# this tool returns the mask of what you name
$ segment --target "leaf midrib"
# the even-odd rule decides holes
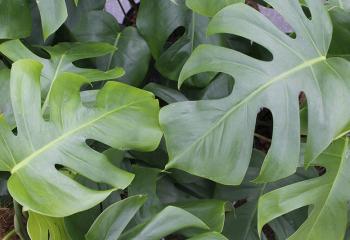
[[[133,102],[117,108],[107,112],[103,114],[98,117],[87,122],[78,127],[67,132],[58,137],[42,147],[38,149],[27,157],[18,163],[12,168],[11,173],[12,174],[16,173],[18,170],[29,164],[31,160],[35,158],[41,154],[47,151],[53,147],[57,144],[70,137],[85,128],[99,121],[104,118],[108,117],[109,115],[122,110],[130,106],[143,102],[150,100],[148,99],[141,99],[143,100]]]
[[[319,56],[321,57],[314,58],[304,62],[287,71],[280,74],[272,78],[267,82],[259,87],[251,93],[245,98],[233,107],[228,111],[211,127],[199,138],[195,141],[186,149],[174,158],[173,156],[170,156],[170,160],[168,164],[166,165],[166,169],[169,169],[176,160],[180,158],[185,154],[190,151],[193,147],[204,139],[232,113],[244,104],[253,98],[261,92],[275,83],[282,80],[287,77],[294,74],[295,73],[304,69],[310,67],[323,61],[326,61],[326,56]]]

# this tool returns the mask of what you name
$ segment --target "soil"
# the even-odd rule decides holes
[[[9,232],[14,228],[14,213],[13,209],[7,208],[0,208],[0,239],[1,239]],[[16,239],[18,238],[14,238],[12,239]]]

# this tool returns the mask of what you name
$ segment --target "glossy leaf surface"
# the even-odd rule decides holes
[[[346,190],[350,184],[350,180],[348,174],[350,166],[348,138],[341,138],[333,143],[326,151],[321,154],[313,164],[326,168],[326,173],[322,176],[310,180],[304,181],[287,186],[268,193],[262,196],[259,201],[258,214],[258,230],[261,232],[262,227],[271,220],[304,206],[310,206],[309,215],[307,219],[293,235],[289,239],[301,239],[305,240],[312,239],[343,239],[347,225],[347,208],[350,195]]]
[[[38,239],[43,240],[69,240],[71,239],[65,227],[63,218],[54,218],[41,215],[33,212],[29,212],[29,217],[27,225],[28,231],[30,238],[34,240]]]
[[[307,166],[325,149],[347,124],[350,117],[349,103],[350,83],[347,79],[350,67],[350,63],[341,58],[326,58],[332,35],[332,25],[324,5],[317,1],[307,1],[313,20],[307,18],[297,0],[289,0],[284,2],[269,0],[267,2],[283,15],[297,33],[294,39],[282,32],[261,14],[249,6],[237,4],[226,7],[215,16],[209,26],[209,33],[231,33],[250,39],[267,48],[273,55],[273,61],[262,61],[230,49],[209,45],[203,45],[197,48],[184,67],[179,80],[179,87],[190,76],[204,72],[223,72],[236,78],[233,91],[229,97],[217,100],[175,103],[163,108],[160,115],[160,122],[165,134],[170,159],[167,168],[177,168],[202,177],[227,185],[236,185],[241,183],[249,164],[252,146],[256,115],[264,107],[272,111],[273,121],[273,134],[272,143],[256,182],[274,181],[289,176],[295,172],[298,164],[300,148],[299,103],[299,92],[304,92],[308,101],[308,107],[313,110],[308,112],[308,139],[305,158]]]
[[[133,178],[133,175],[116,167],[109,162],[104,155],[93,150],[86,143],[86,139],[93,139],[121,150],[134,149],[144,151],[150,151],[155,149],[159,143],[161,136],[158,126],[157,116],[158,112],[158,103],[150,93],[119,83],[108,83],[100,90],[94,107],[86,107],[81,103],[79,91],[82,85],[88,83],[87,79],[78,75],[70,73],[62,73],[53,84],[52,93],[49,104],[50,108],[50,121],[44,121],[41,112],[40,77],[42,65],[32,60],[20,60],[13,65],[11,72],[11,100],[16,121],[18,133],[15,137],[2,117],[0,133],[2,137],[0,171],[11,171],[11,176],[8,182],[8,187],[11,194],[18,202],[36,212],[55,217],[66,216],[92,207],[104,199],[114,190],[128,186]],[[66,167],[93,181],[106,183],[112,186],[111,190],[99,191],[93,190],[81,185],[59,170],[60,165]]]

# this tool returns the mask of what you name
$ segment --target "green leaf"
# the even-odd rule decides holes
[[[182,93],[174,89],[169,88],[165,86],[155,83],[148,83],[144,88],[144,89],[153,93],[158,97],[168,103],[173,103],[177,102],[186,101],[188,100]]]
[[[187,211],[201,219],[209,227],[211,231],[221,232],[223,230],[225,218],[225,211],[226,201],[217,200],[213,199],[207,200],[199,200],[189,201],[182,203],[175,203],[174,206],[179,207]]]
[[[42,215],[29,211],[29,217],[27,225],[28,232],[31,239],[36,240],[34,239],[47,240],[69,240],[71,239],[68,233],[67,232],[65,227],[63,218],[55,218],[49,217]]]
[[[209,18],[198,15],[190,10],[185,5],[183,0],[176,5],[168,0],[146,0],[141,2],[140,8],[138,13],[137,22],[137,27],[141,34],[145,39],[149,46],[152,54],[156,61],[156,68],[162,75],[172,80],[177,80],[182,67],[196,46],[202,43],[222,44],[224,39],[220,36],[215,36],[207,37],[206,32]],[[200,86],[205,86],[216,74],[208,73],[210,74],[204,74],[199,78],[194,77],[192,84]],[[180,27],[185,27],[185,32],[183,36],[175,36],[180,38],[171,45],[167,44],[167,40],[175,30]]]
[[[36,55],[28,49],[18,40],[11,40],[13,41],[8,41],[0,45],[0,52],[14,62],[21,59],[32,59],[40,62],[44,67],[41,76],[41,84],[43,93],[43,97],[45,101],[43,111],[45,111],[50,98],[52,84],[62,72],[67,72],[78,73],[87,78],[90,82],[96,81],[113,79],[120,77],[124,74],[124,70],[118,67],[105,72],[94,69],[89,69],[76,67],[73,62],[84,59],[96,57],[105,55],[114,51],[114,47],[105,43],[61,43],[53,47],[41,47],[52,57],[49,59],[43,58]]]
[[[209,233],[205,233],[195,236],[191,238],[188,239],[190,240],[228,240],[228,239],[219,233],[215,232],[207,232]]]
[[[186,4],[189,8],[195,12],[204,16],[212,17],[218,12],[225,7],[232,4],[239,3],[243,3],[246,1],[242,0],[186,0]]]
[[[157,240],[170,234],[178,231],[185,228],[190,228],[209,229],[207,225],[201,220],[195,216],[188,212],[180,208],[172,206],[168,206],[163,210],[147,222],[143,224],[131,229],[123,234],[120,238],[120,240],[132,239],[145,240]],[[181,219],[181,221],[178,220]]]
[[[13,39],[26,37],[30,35],[32,27],[31,21],[31,17],[27,1],[25,0],[13,0],[9,1],[3,0],[5,1],[0,1],[0,20],[1,24],[0,33],[0,39]]]
[[[149,168],[138,166],[134,166],[132,167],[135,178],[132,183],[128,188],[128,192],[129,196],[138,195],[143,195],[147,196],[147,200],[137,214],[136,213],[135,219],[136,223],[141,223],[157,214],[163,207],[157,195],[156,189],[157,185],[157,181],[161,170],[154,168]]]
[[[146,197],[141,195],[130,197],[121,201],[117,202],[106,209],[95,221],[86,235],[86,240],[98,240],[102,239],[107,240],[113,240],[118,239],[122,232],[125,228],[129,222],[134,216],[146,200]]]
[[[13,129],[15,127],[15,123],[11,104],[10,99],[10,70],[6,68],[2,68],[1,70],[0,68],[0,97],[1,95],[0,102],[0,115],[2,115]]]
[[[268,108],[273,114],[273,134],[272,143],[256,182],[274,181],[294,174],[298,165],[300,148],[299,97],[300,92],[304,92],[308,100],[309,111],[308,120],[309,127],[305,158],[307,166],[325,149],[347,124],[350,118],[350,109],[347,107],[350,103],[350,82],[346,80],[350,73],[350,63],[342,58],[326,58],[327,52],[332,36],[332,26],[327,11],[319,1],[307,1],[313,20],[308,19],[303,12],[297,0],[287,0],[282,2],[275,0],[268,0],[267,2],[282,14],[296,32],[296,38],[294,39],[277,29],[269,20],[256,10],[246,5],[236,4],[226,7],[215,16],[209,26],[208,33],[231,33],[251,40],[267,48],[273,55],[273,61],[258,60],[236,51],[221,47],[209,45],[201,45],[195,51],[184,67],[179,80],[179,87],[188,78],[198,73],[207,72],[223,72],[235,78],[235,85],[233,91],[229,97],[217,100],[175,103],[163,108],[160,114],[160,120],[167,144],[169,159],[166,169],[175,168],[227,185],[237,185],[241,183],[249,164],[253,140],[256,116],[261,108]]]
[[[349,12],[346,11],[336,7],[335,8],[331,8],[329,11],[333,24],[334,27],[333,36],[330,48],[328,55],[330,57],[342,57],[348,59],[346,60],[350,60],[350,47],[348,43],[350,40],[350,16]]]
[[[43,35],[45,40],[61,26],[65,21],[67,17],[67,12],[65,0],[36,0],[38,7],[40,12],[43,32]]]
[[[296,174],[282,180],[276,182],[265,184],[258,184],[251,182],[258,174],[263,160],[265,156],[261,151],[253,150],[251,162],[243,182],[240,186],[227,186],[216,184],[214,198],[229,201],[234,204],[245,199],[246,203],[227,213],[223,233],[228,239],[247,240],[259,240],[259,234],[257,230],[257,217],[258,199],[263,193],[274,190],[293,183],[309,179],[313,177],[317,176],[316,171],[306,171],[300,168],[298,170]],[[294,215],[286,215],[270,223],[269,226],[273,229],[276,239],[283,240],[296,230],[299,225],[306,219],[305,209],[298,209]]]
[[[151,55],[148,45],[138,32],[136,28],[132,27],[127,27],[122,30],[115,18],[111,15],[103,10],[94,10],[90,11],[79,6],[82,15],[75,24],[71,23],[67,25],[72,35],[77,40],[81,42],[104,42],[112,44],[117,49],[105,57],[97,59],[96,63],[98,68],[105,71],[118,66],[122,67],[125,71],[127,73],[118,80],[138,87],[143,81],[147,73]]]
[[[274,219],[287,213],[304,206],[311,206],[308,218],[300,227],[288,240],[301,239],[344,239],[344,235],[347,227],[347,215],[348,203],[350,196],[348,192],[343,190],[349,188],[350,180],[348,176],[350,165],[348,138],[342,138],[332,143],[329,148],[318,157],[314,164],[326,168],[326,173],[319,177],[287,186],[268,193],[262,196],[259,201],[258,212],[258,227],[259,233],[265,224]]]
[[[133,178],[133,175],[112,165],[105,156],[90,148],[86,143],[86,139],[93,139],[117,149],[124,150],[133,149],[141,151],[153,151],[158,145],[161,137],[161,133],[158,126],[158,103],[152,94],[120,83],[112,82],[107,83],[98,93],[95,107],[86,107],[81,103],[79,91],[82,85],[88,83],[87,78],[71,73],[61,73],[53,84],[52,91],[49,103],[50,115],[49,121],[44,120],[41,113],[40,80],[42,65],[32,60],[21,60],[13,64],[11,72],[11,99],[17,126],[18,135],[14,136],[2,117],[0,123],[1,145],[0,171],[11,171],[11,176],[8,182],[8,189],[12,196],[20,203],[35,212],[54,217],[63,217],[92,207],[103,200],[113,191],[118,188],[122,189],[128,186]],[[107,183],[114,188],[104,191],[96,191],[83,186],[56,169],[59,166],[63,166],[93,181]]]

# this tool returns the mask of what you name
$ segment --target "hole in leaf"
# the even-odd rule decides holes
[[[292,27],[279,12],[267,4],[266,3],[267,7],[260,5],[259,6],[259,11],[272,23],[280,30],[288,35],[293,38],[294,38],[295,34],[290,34],[295,32],[293,28]]]
[[[263,108],[257,115],[255,131],[254,146],[257,149],[267,153],[271,145],[271,141],[273,133],[273,118],[272,114],[270,110],[266,108]]]
[[[186,31],[185,27],[181,26],[177,28],[176,28],[168,38],[164,47],[164,50],[168,49],[168,48],[181,38],[185,33]]]
[[[86,144],[94,150],[101,153],[111,148],[107,145],[101,142],[91,139],[88,139],[84,142],[86,142]]]

